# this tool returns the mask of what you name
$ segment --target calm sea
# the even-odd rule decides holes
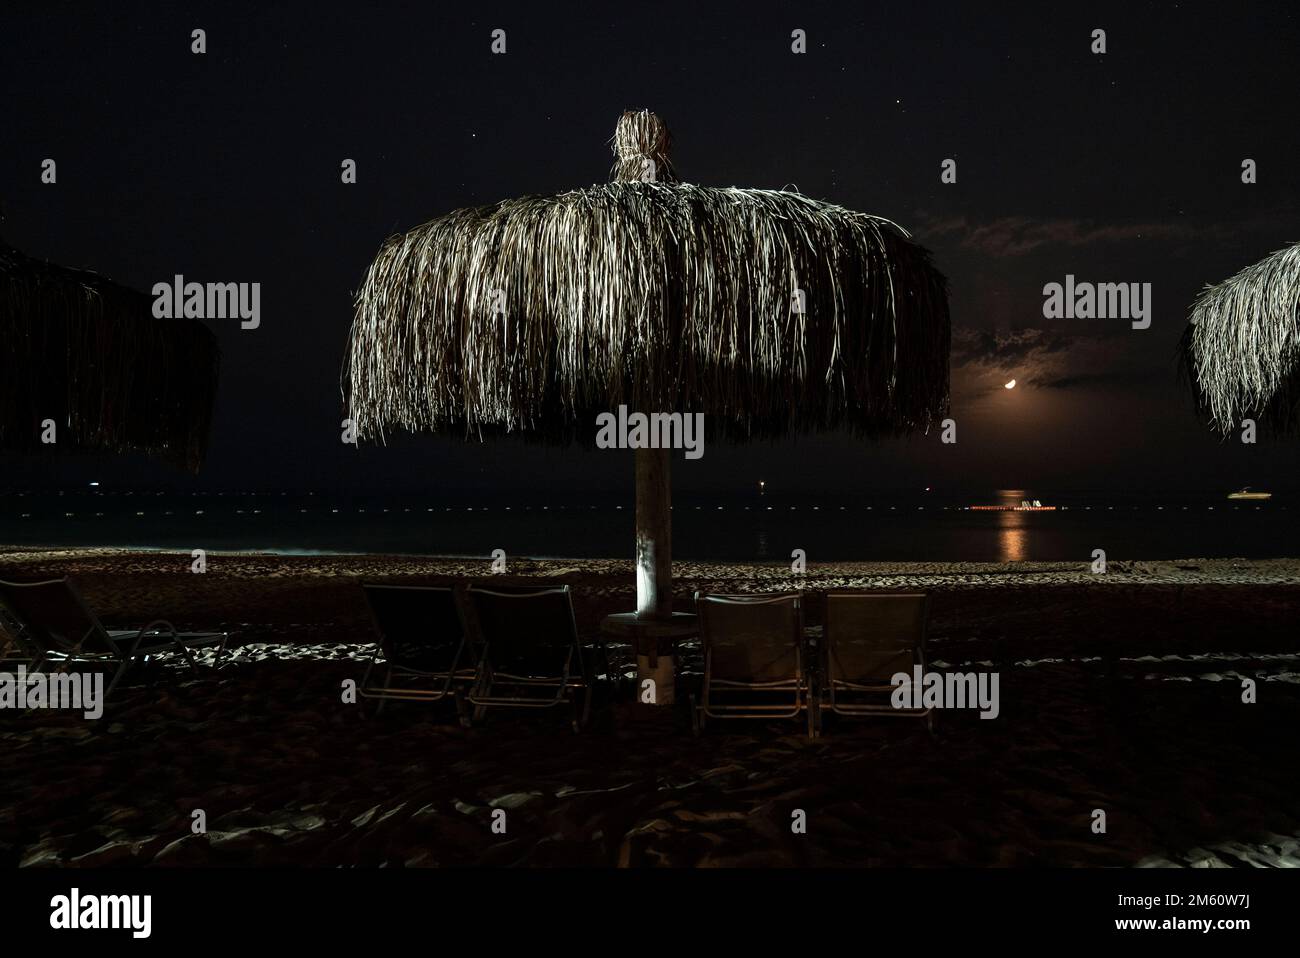
[[[1085,561],[1100,547],[1109,558],[1288,557],[1300,555],[1300,509],[1281,497],[1261,502],[1230,502],[1223,493],[1163,497],[1107,494],[1055,496],[1040,490],[1000,490],[983,493],[816,500],[754,495],[727,499],[678,496],[674,501],[673,552],[678,559],[787,560],[794,548],[803,549],[810,560],[981,561]],[[436,501],[417,497],[349,496],[322,493],[168,494],[92,489],[59,494],[11,492],[0,496],[0,543],[14,545],[109,546],[144,548],[487,556],[498,547],[514,557],[630,557],[634,543],[631,495],[615,500]],[[1036,498],[1056,511],[973,511],[967,506],[1017,504]]]

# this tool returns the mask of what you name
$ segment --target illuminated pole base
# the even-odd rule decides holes
[[[637,619],[670,623],[672,615],[671,515],[670,449],[636,449],[635,454],[636,488],[636,569]],[[670,705],[674,702],[675,657],[668,648],[665,655],[657,655],[659,638],[648,630],[637,636],[636,644],[638,658],[637,701],[647,704]]]
[[[637,657],[637,702],[645,705],[672,706],[675,701],[675,671],[676,655],[669,654],[653,657],[640,653]]]

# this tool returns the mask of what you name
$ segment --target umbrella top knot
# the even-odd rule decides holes
[[[667,126],[657,115],[647,110],[624,112],[618,121],[612,143],[612,150],[617,158],[610,173],[613,180],[621,182],[677,182],[677,177],[669,158],[671,139]]]

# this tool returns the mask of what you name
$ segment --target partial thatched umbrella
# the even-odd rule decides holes
[[[219,354],[214,334],[195,319],[154,319],[148,295],[119,285],[91,271],[64,267],[31,258],[0,241],[0,440],[0,450],[27,451],[49,448],[41,443],[43,421],[55,423],[55,450],[141,451],[196,472],[206,449],[215,392]]]
[[[613,182],[551,196],[529,197],[453,212],[384,242],[358,295],[344,379],[358,438],[379,437],[392,428],[480,435],[485,431],[526,432],[559,442],[595,434],[595,416],[625,404],[632,411],[702,413],[716,434],[778,436],[798,430],[843,427],[863,435],[926,429],[947,411],[950,331],[946,281],[904,230],[887,220],[782,191],[704,187],[679,182],[668,158],[669,133],[654,113],[624,113],[615,132]],[[671,614],[669,452],[641,448],[636,451],[638,614],[661,619]]]
[[[1224,433],[1241,427],[1242,418],[1256,418],[1276,432],[1295,432],[1300,424],[1300,243],[1276,252],[1218,285],[1207,287],[1195,301],[1181,344],[1181,366],[1192,380],[1199,408],[1215,428]]]

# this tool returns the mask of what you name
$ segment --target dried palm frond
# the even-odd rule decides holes
[[[1199,408],[1214,427],[1224,434],[1241,426],[1242,418],[1257,418],[1276,431],[1293,431],[1300,422],[1300,243],[1276,252],[1218,285],[1206,287],[1192,306],[1190,321],[1181,341],[1181,363],[1184,374],[1192,380]]]
[[[52,419],[56,428],[55,449],[144,452],[197,472],[207,445],[220,356],[214,334],[196,320],[153,318],[151,298],[90,271],[63,267],[32,258],[0,242],[0,449],[24,451],[52,448],[41,444],[42,422]]]

